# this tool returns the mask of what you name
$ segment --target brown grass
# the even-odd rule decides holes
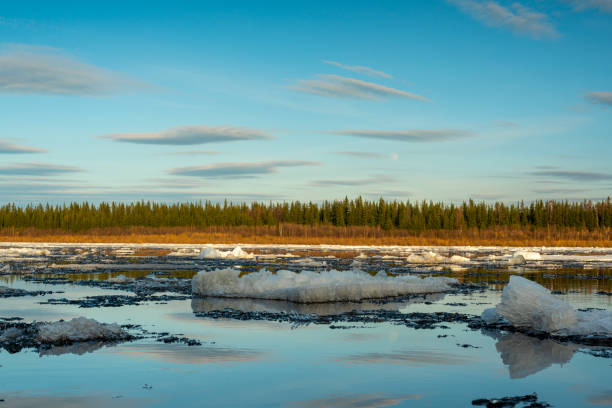
[[[294,244],[385,245],[480,245],[503,246],[583,246],[612,247],[612,229],[608,228],[591,231],[585,230],[546,228],[539,229],[529,228],[493,228],[482,230],[475,229],[450,231],[444,230],[413,232],[402,230],[385,231],[379,228],[369,227],[347,227],[288,225],[270,227],[264,226],[251,227],[245,226],[234,227],[178,228],[155,228],[135,227],[96,229],[80,233],[72,233],[61,230],[11,229],[0,230],[0,242],[18,241],[23,242],[109,243],[175,243],[196,244],[213,243]]]

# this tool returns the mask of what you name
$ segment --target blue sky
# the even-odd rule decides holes
[[[434,0],[425,2],[58,2],[34,1],[6,2],[0,13],[0,202],[57,202],[91,200],[234,200],[312,200],[357,197],[457,202],[471,197],[479,200],[602,199],[612,192],[612,0],[524,0],[518,1]]]

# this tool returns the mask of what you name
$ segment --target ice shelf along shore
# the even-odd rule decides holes
[[[504,320],[515,327],[535,332],[541,332],[564,336],[582,336],[591,335],[612,336],[612,312],[604,310],[579,311],[574,309],[566,302],[552,295],[550,291],[537,283],[519,276],[511,276],[509,283],[503,290],[501,301],[495,308],[487,309],[482,313],[482,317],[485,322],[491,324]]]
[[[412,276],[389,277],[383,272],[373,276],[366,272],[359,270],[338,271],[334,270],[321,272],[305,271],[298,273],[286,270],[279,270],[275,274],[266,269],[242,276],[239,269],[220,269],[213,271],[200,271],[192,280],[192,291],[195,296],[235,297],[280,300],[307,303],[344,301],[357,301],[365,299],[384,298],[404,295],[443,292],[451,289],[451,285],[459,283],[456,279],[444,277],[433,277],[423,278]]]

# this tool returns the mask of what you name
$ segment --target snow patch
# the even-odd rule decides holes
[[[192,280],[192,291],[195,295],[206,296],[284,300],[305,303],[344,301],[359,301],[365,299],[384,298],[412,294],[434,293],[447,291],[451,289],[450,285],[459,283],[456,279],[441,277],[428,277],[423,279],[413,276],[388,277],[383,271],[374,276],[360,270],[339,271],[335,270],[319,272],[305,271],[298,273],[286,270],[280,270],[275,274],[266,269],[240,277],[240,271],[236,269],[219,269],[211,272],[201,271]]]

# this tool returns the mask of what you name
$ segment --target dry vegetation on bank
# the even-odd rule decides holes
[[[217,243],[230,244],[241,243],[264,244],[312,244],[363,245],[476,245],[499,246],[555,246],[612,247],[612,228],[599,228],[594,230],[565,228],[501,227],[482,229],[475,228],[459,230],[427,230],[419,232],[408,231],[399,229],[385,230],[379,227],[352,226],[348,227],[298,225],[293,223],[274,226],[215,226],[198,228],[194,227],[163,227],[157,228],[133,227],[93,229],[82,232],[69,232],[57,229],[7,228],[0,230],[0,241],[7,242],[126,243],[152,243],[197,244]]]

